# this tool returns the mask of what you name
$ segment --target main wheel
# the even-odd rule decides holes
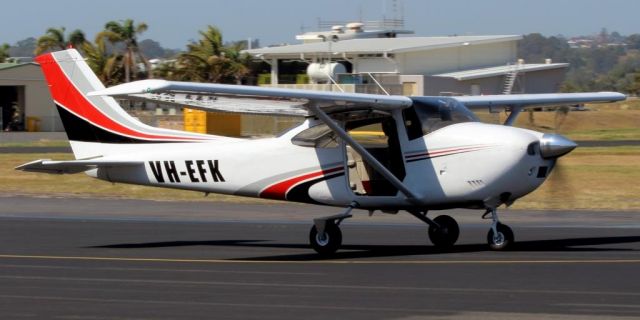
[[[324,231],[324,234],[319,234],[315,225],[310,229],[309,239],[311,247],[318,253],[322,255],[330,255],[334,253],[338,250],[341,245],[342,241],[342,234],[340,229],[335,223],[327,221]]]
[[[444,248],[452,247],[458,239],[459,235],[459,227],[456,221],[451,217],[447,215],[442,215],[437,217],[433,220],[439,227],[430,226],[428,232],[430,241],[437,247]]]
[[[495,250],[504,250],[511,245],[514,241],[514,235],[512,229],[506,225],[499,222],[496,227],[497,231],[497,235],[494,235],[493,229],[490,229],[487,236],[487,239],[490,249]]]

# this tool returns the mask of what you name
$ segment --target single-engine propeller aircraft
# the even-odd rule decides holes
[[[344,212],[315,219],[309,235],[311,247],[320,254],[333,254],[340,246],[343,238],[338,224],[351,217],[353,208],[390,213],[406,211],[428,225],[428,236],[435,246],[447,248],[454,245],[459,235],[458,223],[448,214],[430,218],[427,211],[457,208],[481,209],[492,221],[487,238],[490,249],[504,249],[515,240],[512,230],[499,222],[497,209],[501,204],[509,205],[539,187],[548,176],[559,158],[575,148],[576,144],[563,136],[522,129],[511,126],[519,113],[525,108],[625,100],[625,95],[613,92],[552,94],[526,94],[448,97],[438,96],[394,96],[170,81],[149,79],[105,88],[76,50],[71,49],[38,56],[36,61],[41,65],[76,159],[68,161],[38,160],[19,166],[18,170],[58,174],[82,172],[105,181],[309,203],[344,208]],[[114,97],[169,103],[202,110],[305,117],[303,123],[275,137],[255,139],[244,139],[171,130],[148,126],[134,119],[119,106]],[[482,123],[471,110],[483,108],[511,112],[503,125]],[[350,133],[355,129],[376,126],[384,133],[383,141],[365,141]]]

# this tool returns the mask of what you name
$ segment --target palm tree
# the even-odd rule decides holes
[[[140,23],[134,26],[134,21],[131,19],[127,19],[121,22],[113,21],[106,22],[105,30],[98,35],[98,37],[108,39],[112,44],[123,43],[124,45],[124,52],[125,82],[129,82],[131,79],[131,74],[133,70],[136,70],[136,57],[145,65],[147,77],[151,77],[151,67],[148,61],[144,56],[139,49],[137,39],[137,35],[145,32],[148,28],[147,23]]]
[[[223,45],[221,32],[215,26],[208,26],[206,30],[200,31],[201,39],[197,42],[192,43],[188,45],[188,51],[180,55],[176,64],[176,69],[174,74],[176,79],[181,80],[205,82],[232,83],[238,83],[249,71],[243,62],[244,57],[240,56],[239,51],[232,47],[226,47]]]
[[[85,42],[82,46],[88,64],[101,81],[107,86],[122,83],[124,79],[124,70],[123,55],[119,54],[108,54],[105,43],[103,38],[98,37],[95,42],[95,45],[89,42]]]
[[[0,63],[4,63],[10,57],[9,50],[10,47],[9,44],[5,43],[1,45],[0,46]]]
[[[64,26],[59,28],[51,28],[47,29],[46,34],[37,39],[36,47],[34,54],[38,55],[49,50],[63,50],[70,46],[79,47],[86,42],[85,35],[81,30],[77,29],[72,32],[69,37],[65,37],[65,30]]]

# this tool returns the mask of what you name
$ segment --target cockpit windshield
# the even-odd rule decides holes
[[[475,122],[479,121],[475,115],[463,105],[454,99],[446,98],[425,98],[421,99],[414,99],[414,106],[403,110],[403,114],[405,125],[409,139],[413,140],[450,125],[465,122]]]

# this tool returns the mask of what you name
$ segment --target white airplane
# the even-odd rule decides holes
[[[428,225],[428,236],[435,247],[452,247],[459,237],[459,228],[452,216],[440,215],[431,220],[427,211],[457,208],[483,209],[493,220],[486,239],[491,249],[498,250],[508,247],[515,239],[509,226],[499,223],[497,209],[501,204],[509,205],[539,187],[549,175],[558,158],[574,149],[577,144],[560,135],[537,132],[510,126],[521,110],[531,107],[625,100],[625,95],[613,92],[558,94],[527,94],[449,97],[427,96],[414,97],[314,91],[245,86],[150,80],[143,80],[105,88],[75,49],[40,55],[36,60],[41,66],[68,136],[76,161],[38,160],[19,166],[18,170],[59,174],[84,172],[90,176],[106,181],[317,204],[345,208],[345,212],[315,219],[309,235],[311,247],[320,254],[329,255],[339,249],[343,238],[338,224],[351,217],[353,208],[391,213],[404,210]],[[264,114],[305,116],[303,123],[273,138],[245,139],[192,133],[147,126],[127,114],[117,103],[113,96],[178,104],[204,110]],[[470,109],[506,109],[510,114],[504,125],[481,123]],[[354,129],[377,127],[385,133],[383,141],[365,141],[351,133]]]

